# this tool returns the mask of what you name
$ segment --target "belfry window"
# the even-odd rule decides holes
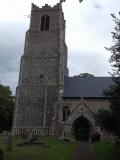
[[[68,106],[65,106],[63,109],[63,121],[69,120],[68,119],[68,118],[70,114],[70,110]]]
[[[48,31],[49,29],[49,27],[50,17],[46,15],[45,15],[41,17],[41,31]]]

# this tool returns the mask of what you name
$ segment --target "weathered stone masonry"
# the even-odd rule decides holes
[[[45,134],[55,134],[59,121],[59,114],[57,113],[59,109],[55,105],[59,100],[59,91],[63,90],[64,80],[64,76],[67,76],[68,72],[67,67],[67,48],[65,42],[65,23],[64,16],[62,10],[61,4],[58,4],[53,7],[46,5],[41,8],[37,7],[36,5],[32,4],[30,28],[27,32],[26,35],[24,54],[21,59],[19,82],[17,89],[16,98],[16,106],[15,113],[13,130],[15,133],[24,131],[29,132],[36,130],[41,133],[48,132]],[[41,30],[41,18],[46,15],[50,17],[49,24],[49,30],[45,31]]]

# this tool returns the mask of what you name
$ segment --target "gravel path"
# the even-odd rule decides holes
[[[93,153],[90,149],[90,146],[88,142],[79,142],[71,158],[71,160],[95,160],[95,157]]]

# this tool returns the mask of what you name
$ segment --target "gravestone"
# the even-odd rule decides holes
[[[12,148],[12,137],[10,132],[8,131],[4,131],[3,136],[3,143],[4,141],[6,151],[10,151]]]
[[[4,160],[4,157],[3,152],[0,148],[0,160]]]

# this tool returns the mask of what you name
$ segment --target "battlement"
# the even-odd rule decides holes
[[[47,4],[46,3],[43,7],[42,5],[42,8],[41,8],[33,3],[32,4],[32,11],[35,12],[45,10],[57,10],[62,9],[62,7],[61,3],[58,3],[55,5],[53,7]]]

